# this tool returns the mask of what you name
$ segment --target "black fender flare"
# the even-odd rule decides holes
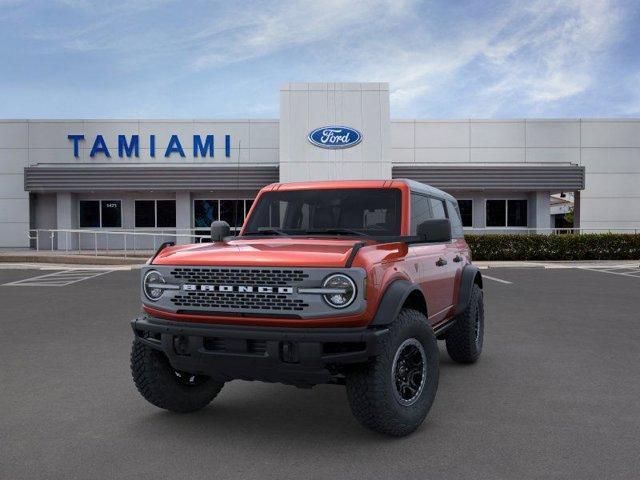
[[[384,326],[394,322],[407,299],[416,289],[423,297],[425,296],[419,286],[407,280],[401,279],[397,279],[388,286],[382,297],[378,306],[377,311],[370,325],[373,326]]]
[[[476,282],[482,289],[483,287],[482,276],[478,267],[468,263],[463,269],[460,282],[460,286],[457,305],[456,306],[455,314],[457,315],[465,311],[468,305],[470,299],[472,287]]]

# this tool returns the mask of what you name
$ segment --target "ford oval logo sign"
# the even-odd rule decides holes
[[[311,143],[319,147],[331,149],[335,149],[348,148],[356,145],[361,142],[362,136],[360,132],[351,128],[343,126],[325,126],[314,130],[309,133],[308,138]]]

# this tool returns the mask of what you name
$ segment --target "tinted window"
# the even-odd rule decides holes
[[[443,219],[447,218],[445,210],[445,206],[443,200],[430,197],[430,201],[433,218],[438,219]]]
[[[458,205],[461,219],[463,227],[473,227],[473,200],[458,200]]]
[[[101,201],[102,227],[105,228],[121,228],[121,202],[118,200],[110,200],[108,201]]]
[[[135,227],[142,228],[155,227],[155,201],[151,200],[150,201],[144,200],[146,201],[135,201]]]
[[[79,201],[80,221],[80,228],[100,228],[100,201]]]
[[[457,203],[447,200],[447,208],[451,225],[452,234],[452,238],[459,238],[463,237],[463,228],[459,213]]]
[[[176,226],[176,202],[173,200],[157,200],[157,227],[163,228],[174,227]]]
[[[506,200],[486,200],[486,227],[502,227],[506,226]]]
[[[410,235],[417,235],[417,226],[426,220],[432,218],[429,198],[423,195],[411,193],[411,216]]]
[[[220,200],[220,220],[226,221],[231,227],[240,226],[243,222],[243,200]]]
[[[528,218],[527,205],[527,200],[508,200],[508,221],[507,225],[510,227],[525,227],[528,225],[527,216]]]
[[[266,228],[277,228],[290,235],[304,235],[309,232],[318,233],[333,229],[353,230],[372,235],[396,235],[400,234],[401,208],[401,195],[399,189],[318,189],[308,190],[269,192],[262,195],[247,225],[245,234],[258,234]]]
[[[218,200],[194,200],[194,227],[204,227],[209,228],[214,220],[218,219]]]

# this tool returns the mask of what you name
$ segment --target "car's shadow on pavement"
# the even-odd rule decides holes
[[[226,384],[219,396],[206,408],[198,412],[187,414],[177,414],[160,410],[141,401],[137,409],[139,413],[131,426],[132,431],[154,437],[165,436],[188,438],[194,441],[213,444],[240,436],[247,438],[247,444],[278,439],[294,439],[302,444],[309,441],[313,444],[324,443],[335,447],[353,445],[353,441],[379,443],[395,439],[368,430],[360,426],[351,414],[344,386],[320,385],[310,389],[300,389],[290,386],[257,382],[234,381]],[[441,351],[440,376],[447,375],[450,371],[468,368],[454,363]],[[429,432],[431,420],[429,415],[425,422],[412,437]],[[443,392],[439,391],[431,416],[443,396]]]

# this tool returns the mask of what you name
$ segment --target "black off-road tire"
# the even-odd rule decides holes
[[[445,341],[448,354],[455,362],[469,364],[477,361],[482,351],[484,331],[484,318],[483,291],[477,284],[473,284],[472,290],[469,303],[467,309],[457,317],[455,323],[446,333]]]
[[[197,411],[207,406],[218,394],[225,383],[215,381],[208,377],[198,376],[176,371],[170,364],[167,357],[161,352],[145,345],[135,339],[132,346],[131,359],[131,369],[134,383],[142,396],[150,403],[160,408],[179,413],[185,413]]]
[[[438,350],[436,338],[424,315],[416,310],[402,309],[397,318],[390,326],[389,332],[382,341],[380,354],[368,363],[355,368],[346,374],[346,388],[349,402],[353,415],[364,426],[375,431],[392,436],[404,436],[413,432],[422,424],[434,401],[438,385],[439,373],[439,365]],[[402,345],[416,340],[422,345],[426,368],[423,386],[410,405],[402,405],[396,386],[397,379],[393,370],[394,360]]]

